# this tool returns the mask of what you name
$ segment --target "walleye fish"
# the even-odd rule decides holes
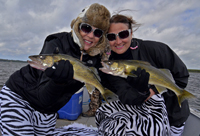
[[[73,65],[74,75],[73,79],[80,81],[80,82],[84,82],[87,89],[91,95],[95,87],[96,88],[100,91],[100,92],[104,98],[107,103],[107,100],[105,96],[104,97],[105,93],[106,95],[105,88],[101,85],[99,76],[90,68],[86,66],[79,60],[71,56],[64,54],[47,54],[43,55],[33,55],[28,57],[33,61],[29,61],[28,59],[28,62],[30,65],[32,67],[43,71],[47,69],[45,68],[52,67],[54,63],[58,63],[61,60],[69,60],[72,65]]]
[[[137,70],[137,68],[145,69],[150,75],[149,80],[149,84],[155,85],[155,86],[159,93],[163,93],[163,91],[166,91],[166,87],[167,88],[173,91],[174,91],[178,98],[179,105],[181,106],[181,102],[182,102],[186,99],[190,98],[194,98],[195,96],[189,92],[181,88],[176,85],[174,80],[169,70],[167,69],[158,69],[154,67],[149,63],[144,61],[134,60],[104,60],[106,61],[102,61],[103,68],[100,68],[101,71],[105,73],[126,78],[128,76],[136,77],[135,76],[137,75],[134,75],[130,72],[133,70]]]

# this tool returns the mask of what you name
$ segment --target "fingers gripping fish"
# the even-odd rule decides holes
[[[53,64],[58,62],[61,60],[69,60],[70,62],[73,66],[74,72],[74,79],[80,81],[80,82],[84,82],[89,93],[91,94],[94,89],[94,87],[98,89],[99,90],[106,101],[107,103],[107,100],[105,96],[104,96],[106,93],[104,88],[101,84],[99,80],[98,75],[91,69],[83,64],[82,61],[79,60],[71,56],[64,54],[45,54],[41,55],[33,55],[28,57],[33,61],[29,61],[27,62],[31,65],[30,66],[43,71],[47,69],[45,68],[52,67],[53,65]]]
[[[179,104],[181,107],[181,102],[182,102],[186,99],[190,98],[194,98],[195,96],[189,92],[181,88],[176,85],[174,80],[169,70],[167,69],[158,69],[152,66],[150,63],[142,61],[136,60],[104,60],[106,61],[102,61],[103,68],[100,68],[101,71],[105,73],[126,78],[128,76],[132,76],[132,77],[136,76],[131,73],[132,70],[137,70],[137,68],[145,69],[150,75],[149,82],[149,84],[155,85],[155,86],[159,93],[162,93],[166,88],[172,90],[176,94],[178,98]]]

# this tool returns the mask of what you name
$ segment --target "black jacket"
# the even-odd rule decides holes
[[[139,39],[133,38],[132,41],[130,50],[131,54],[131,58],[135,60],[141,60],[149,62],[151,65],[157,68],[162,68],[169,69],[171,72],[176,83],[179,87],[184,88],[187,86],[189,74],[187,69],[185,65],[181,60],[166,44],[158,42],[152,41],[144,41]],[[122,81],[126,79],[124,79],[117,77],[103,74],[102,78],[103,78],[104,83],[103,84],[113,91],[119,95],[119,99],[124,103],[134,105],[139,105],[149,96],[147,95],[143,95],[133,90],[127,82],[128,81]],[[170,124],[171,125],[178,126],[185,122],[188,117],[190,112],[187,100],[186,100],[182,103],[181,108],[179,107],[177,99],[175,93],[169,90],[168,92],[164,93],[163,94],[168,113]],[[111,54],[110,59],[130,59],[130,55],[126,55],[125,58],[119,58],[123,56],[121,56],[113,52],[111,52]],[[156,88],[152,88],[153,90]],[[111,80],[110,82],[108,81]]]
[[[84,84],[78,81],[74,80],[71,81],[64,85],[60,85],[56,84],[41,71],[31,67],[28,65],[19,70],[12,74],[6,83],[6,86],[16,93],[21,96],[30,103],[32,107],[41,112],[46,113],[52,113],[56,112],[68,102],[73,94],[79,90]],[[40,54],[50,54],[54,53],[59,50],[59,53],[66,54],[70,55],[76,58],[80,59],[81,54],[79,46],[75,43],[74,42],[71,33],[64,32],[62,33],[52,34],[45,39],[44,45]],[[92,66],[96,67],[100,62],[100,57],[99,55],[92,57],[86,54],[87,55],[83,55],[83,63],[84,61],[86,66]]]

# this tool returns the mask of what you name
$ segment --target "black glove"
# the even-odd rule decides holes
[[[142,69],[140,68],[138,68],[137,71],[132,71],[131,73],[135,74],[137,77],[132,77],[128,76],[127,78],[127,82],[134,88],[138,90],[138,92],[141,92],[139,93],[145,94],[150,93],[148,85],[149,77],[150,76],[148,72],[147,73],[145,69],[140,70]]]
[[[73,79],[73,75],[74,73],[72,64],[67,60],[66,61],[62,60],[58,62],[58,63],[57,65],[55,62],[53,66],[46,69],[45,72],[46,76],[47,76],[52,79],[55,83],[59,83],[61,84],[65,83],[69,80],[72,80]]]

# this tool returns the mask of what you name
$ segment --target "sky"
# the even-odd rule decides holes
[[[182,60],[189,69],[200,69],[200,0],[0,0],[0,59],[22,60],[24,61],[28,60],[28,56],[39,54],[45,39],[49,34],[66,31],[67,32],[71,31],[70,22],[76,18],[83,8],[94,3],[98,3],[103,5],[108,8],[111,14],[121,10],[127,9],[130,11],[122,12],[122,14],[130,16],[138,23],[142,24],[138,30],[134,32],[133,37],[145,40],[150,40],[162,42],[168,45]]]

